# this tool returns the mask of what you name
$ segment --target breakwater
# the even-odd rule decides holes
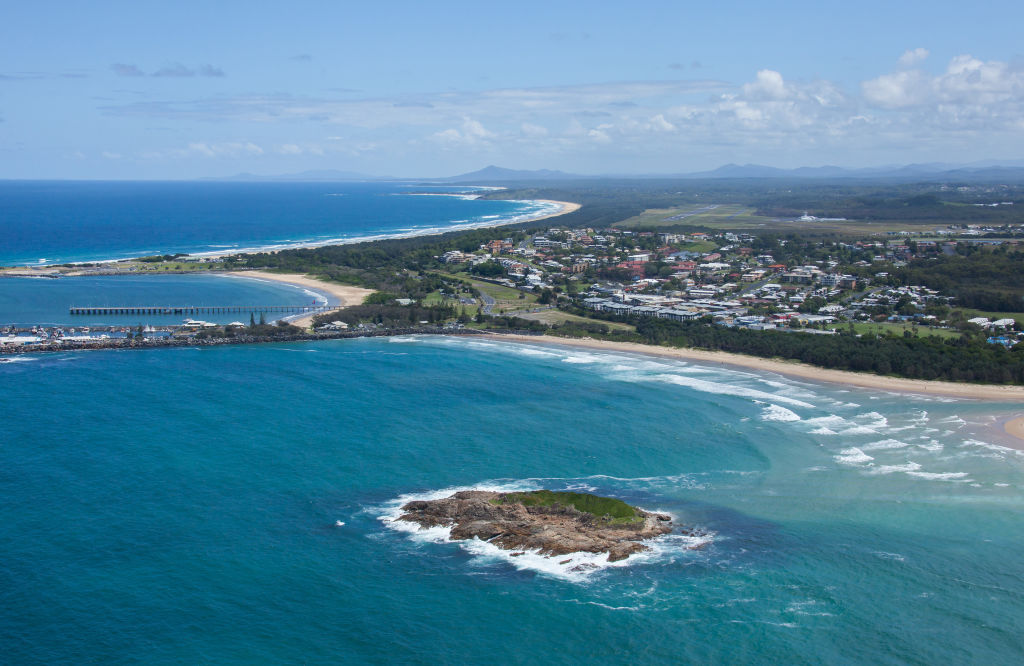
[[[315,304],[311,305],[284,305],[222,306],[193,305],[175,306],[156,306],[148,305],[126,306],[69,306],[69,315],[122,315],[145,314],[173,315],[212,314],[256,312],[271,313],[315,313],[333,310],[337,307],[324,304]]]
[[[188,336],[175,335],[164,337],[132,337],[77,339],[59,339],[30,344],[6,344],[0,337],[0,357],[33,353],[109,349],[147,349],[165,347],[185,347],[254,344],[277,342],[309,341],[411,335],[479,335],[496,333],[492,331],[449,327],[409,327],[405,328],[373,329],[350,331],[330,331],[294,333],[279,335],[256,335],[238,334],[231,336],[200,335]],[[525,335],[541,335],[537,332],[525,331],[502,331],[502,333],[515,333]]]

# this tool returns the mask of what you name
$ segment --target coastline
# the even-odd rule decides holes
[[[821,368],[794,361],[767,359],[726,352],[664,347],[635,343],[606,341],[587,338],[558,338],[550,336],[532,336],[513,334],[501,334],[486,337],[491,340],[499,339],[524,344],[555,345],[584,348],[602,351],[633,353],[771,372],[796,378],[893,392],[1001,402],[1016,402],[1024,405],[1024,387],[960,383],[900,378]],[[1024,440],[1024,418],[1007,423],[1007,432]],[[1009,427],[1014,423],[1014,431]]]
[[[248,271],[228,271],[219,274],[249,279],[261,279],[300,287],[319,292],[325,292],[338,302],[332,304],[328,298],[328,305],[336,306],[320,314],[333,311],[354,305],[359,305],[373,290],[364,288],[333,283],[323,281],[300,274],[290,274],[274,273],[257,270]],[[304,328],[308,327],[311,323],[314,315],[308,314],[293,319],[284,317],[289,323]]]
[[[192,253],[187,256],[216,260],[241,254],[262,253],[274,254],[281,251],[299,249],[307,249],[360,243],[441,235],[447,233],[506,226],[549,219],[573,212],[581,208],[582,204],[571,202],[541,199],[521,200],[561,206],[558,211],[531,216],[516,217],[441,227],[433,227],[401,233],[331,239],[320,241],[284,245],[242,248],[238,248],[228,252],[221,251]],[[407,196],[438,196],[434,194],[424,194],[412,193]]]
[[[453,232],[505,226],[545,220],[580,210],[582,205],[574,202],[538,199],[508,201],[534,202],[560,206],[559,210],[540,214],[519,216],[473,223],[454,225],[447,227],[432,227],[401,233],[384,233],[373,235],[274,245],[235,248],[229,251],[190,252],[184,256],[215,260],[234,255],[265,252],[274,253],[284,250],[317,248],[330,246],[438,235]],[[118,258],[91,259],[59,263],[0,265],[0,276],[19,277],[35,277],[59,274],[71,276],[77,274],[83,264],[114,264],[133,261],[139,257],[122,257]]]

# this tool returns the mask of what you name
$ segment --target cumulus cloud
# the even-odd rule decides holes
[[[232,126],[287,127],[286,123],[303,123],[323,129],[322,145],[277,139],[271,152],[288,156],[361,151],[391,156],[436,150],[496,153],[518,151],[518,156],[597,155],[633,154],[640,160],[670,154],[735,151],[737,160],[836,148],[837,152],[916,144],[927,133],[930,146],[965,130],[999,132],[1016,131],[1015,149],[1024,149],[1019,130],[1024,129],[1024,74],[1018,67],[965,55],[953,58],[941,74],[925,72],[926,49],[909,50],[886,72],[851,90],[827,80],[801,80],[764,67],[740,82],[700,81],[631,81],[581,85],[421,93],[414,97],[361,97],[350,93],[310,97],[283,95],[218,96],[189,100],[111,104],[100,108],[109,115],[217,123],[228,120]],[[191,145],[188,154],[207,157],[252,156],[254,144],[210,141]]]
[[[926,60],[930,53],[926,48],[918,48],[908,50],[902,54],[898,62],[901,67],[907,68],[915,66]]]
[[[900,70],[863,82],[862,90],[866,104],[890,111],[901,111],[911,114],[904,117],[919,125],[923,123],[933,128],[958,129],[975,129],[1019,127],[1024,116],[1024,71],[1021,67],[998,61],[983,61],[968,54],[953,57],[944,72],[934,76],[918,68]],[[901,58],[900,65],[904,65],[909,59]]]
[[[757,72],[755,81],[743,85],[743,91],[744,95],[754,98],[771,99],[784,99],[788,94],[782,75],[777,71],[765,69]]]
[[[469,147],[480,146],[496,135],[485,128],[479,121],[465,117],[460,129],[450,128],[434,133],[432,137],[447,147]]]
[[[650,119],[650,125],[654,130],[664,132],[672,132],[676,130],[676,127],[665,119],[663,114],[657,114]]]
[[[863,94],[868,103],[884,108],[893,109],[903,108],[925,103],[930,95],[930,83],[922,71],[918,70],[907,70],[884,75],[871,80],[865,81],[862,85]]]

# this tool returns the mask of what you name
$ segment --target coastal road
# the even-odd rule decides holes
[[[496,300],[492,297],[486,293],[480,290],[480,296],[483,303],[482,312],[486,315],[491,315],[493,306],[496,304]]]

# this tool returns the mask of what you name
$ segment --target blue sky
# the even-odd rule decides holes
[[[656,2],[627,3],[312,2],[34,2],[4,1],[0,34],[0,178],[187,178],[248,172],[269,174],[331,168],[400,177],[447,175],[495,164],[520,169],[551,168],[583,173],[677,173],[751,162],[786,167],[822,165],[863,166],[918,162],[1018,161],[1024,157],[1024,43],[1018,38],[1024,10],[1019,2],[788,2],[778,8],[762,2]]]

